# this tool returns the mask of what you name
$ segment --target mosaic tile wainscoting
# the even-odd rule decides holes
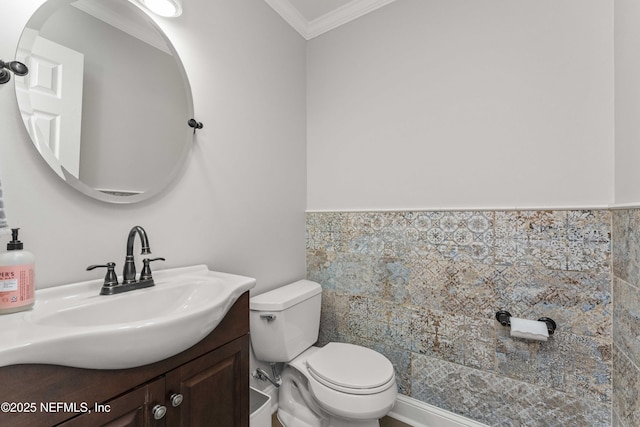
[[[613,280],[614,293],[613,352],[614,361],[613,380],[614,389],[613,398],[613,410],[614,426],[634,427],[640,425],[640,284],[640,209],[632,210],[614,210],[612,224]]]
[[[611,426],[612,381],[611,212],[604,210],[573,210],[565,211],[483,211],[307,212],[307,276],[324,287],[320,345],[330,341],[352,342],[378,350],[394,363],[401,393],[489,425],[500,426]],[[495,320],[496,310],[507,309],[513,316],[534,319],[543,316],[554,318],[559,327],[547,342],[533,342],[509,337],[509,330]]]

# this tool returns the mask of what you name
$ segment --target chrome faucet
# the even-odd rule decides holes
[[[133,250],[136,233],[140,236],[142,248],[141,255],[147,255],[151,253],[146,232],[141,226],[135,226],[130,230],[127,241],[125,262],[123,270],[123,284],[127,284],[136,282],[136,270],[134,261]]]
[[[119,285],[114,269],[116,263],[110,262],[105,265],[90,265],[86,270],[92,270],[99,267],[107,268],[107,273],[100,295],[111,295],[138,289],[150,287],[155,285],[151,272],[150,263],[159,260],[166,260],[160,257],[151,259],[147,258],[143,259],[143,268],[139,280],[136,280],[136,271],[133,253],[133,248],[136,234],[140,236],[142,248],[141,255],[149,255],[151,253],[146,232],[141,226],[134,226],[130,231],[127,239],[126,256],[123,271],[123,281]]]

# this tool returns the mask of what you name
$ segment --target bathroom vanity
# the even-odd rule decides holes
[[[72,427],[87,426],[146,426],[187,427],[208,426],[249,427],[249,341],[248,292],[244,292],[236,301],[215,329],[196,345],[176,355],[154,363],[134,368],[109,370],[88,369],[42,364],[19,364],[0,368],[0,399],[3,403],[0,414],[0,425],[17,427],[56,426]]]

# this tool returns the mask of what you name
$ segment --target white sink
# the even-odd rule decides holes
[[[205,265],[154,271],[155,286],[114,295],[99,296],[102,280],[83,282],[36,291],[36,304],[31,311],[0,316],[0,366],[27,363],[51,364],[93,369],[125,369],[160,361],[189,348],[204,338],[217,326],[239,296],[255,286],[255,279],[211,271]]]

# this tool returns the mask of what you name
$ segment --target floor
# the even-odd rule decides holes
[[[409,425],[401,422],[389,417],[385,417],[380,420],[380,427],[410,427]],[[283,427],[277,419],[276,415],[274,412],[272,419],[272,427]]]

